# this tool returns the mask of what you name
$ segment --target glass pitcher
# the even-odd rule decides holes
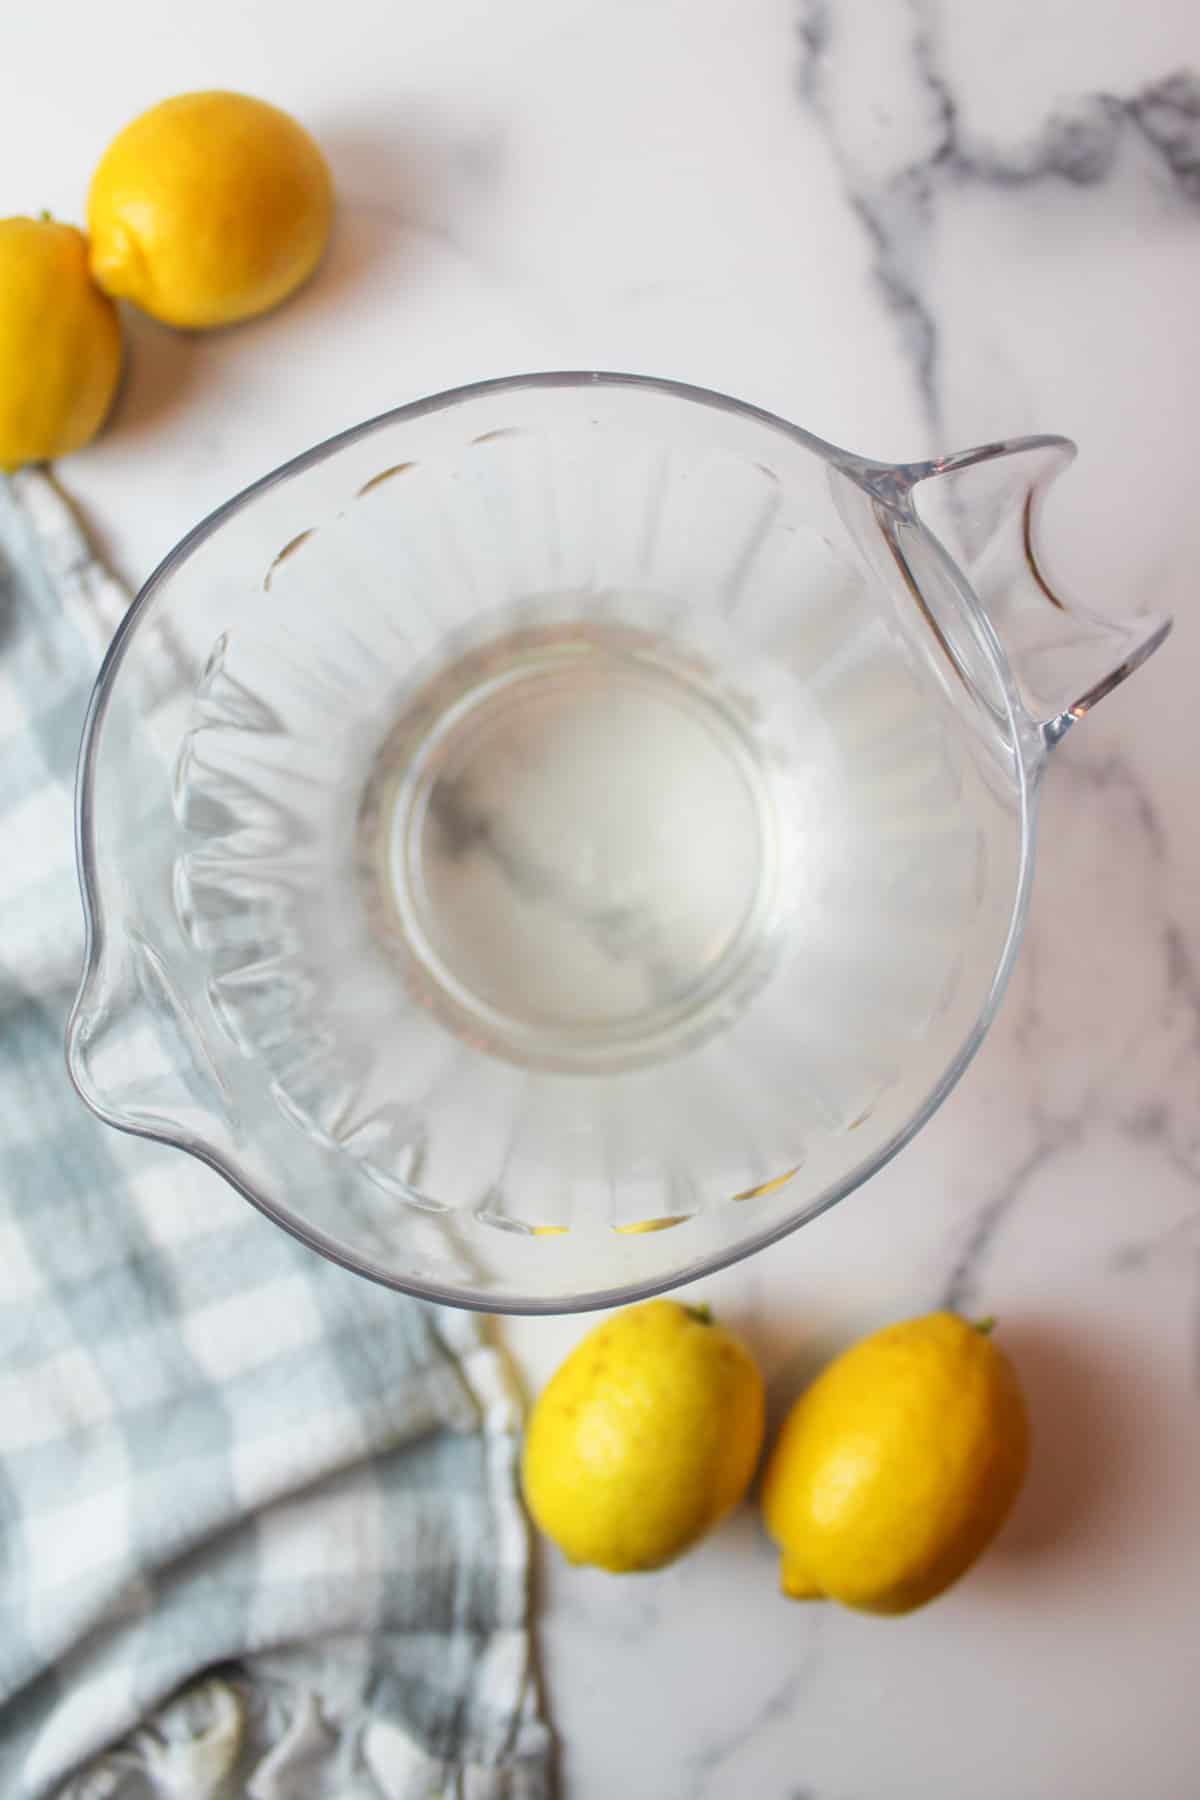
[[[67,1048],[73,1082],[102,1119],[202,1157],[276,1222],[355,1271],[435,1300],[505,1312],[614,1305],[695,1277],[770,1243],[849,1193],[895,1153],[945,1098],[983,1037],[1012,963],[1029,892],[1037,788],[1050,751],[1071,725],[1163,641],[1165,620],[1106,623],[1064,605],[1036,560],[1035,517],[1047,484],[1074,453],[1066,439],[1038,436],[899,467],[847,453],[755,408],[680,383],[570,372],[482,383],[390,412],[299,457],[216,512],[173,550],[133,604],[99,674],[80,753],[77,839],[89,940]]]

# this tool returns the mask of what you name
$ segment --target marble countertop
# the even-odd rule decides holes
[[[1047,508],[1049,552],[1067,587],[1100,610],[1174,610],[1169,647],[1065,741],[1046,778],[1034,908],[1014,983],[983,1051],[948,1104],[897,1162],[829,1216],[702,1289],[759,1351],[779,1410],[821,1358],[866,1328],[948,1300],[995,1314],[1030,1395],[1037,1446],[1028,1488],[1000,1542],[964,1584],[929,1611],[896,1623],[788,1604],[775,1594],[773,1557],[748,1509],[674,1570],[621,1581],[543,1559],[541,1642],[569,1800],[953,1800],[1192,1799],[1200,1781],[1200,1533],[1200,890],[1196,427],[1200,414],[1200,17],[1193,0],[1008,0],[647,0],[347,1],[315,29],[285,0],[216,0],[183,11],[154,0],[113,0],[103,8],[20,8],[5,24],[0,209],[80,217],[89,166],[110,134],[141,106],[180,88],[227,84],[263,93],[302,115],[330,152],[342,203],[336,245],[317,282],[276,317],[201,339],[134,321],[129,379],[105,441],[60,469],[118,569],[136,582],[200,515],[280,460],[342,426],[438,387],[519,369],[590,366],[660,373],[725,389],[875,456],[911,456],[1039,429],[1074,435],[1082,453]],[[544,1377],[585,1324],[565,1318],[505,1327],[532,1382]]]

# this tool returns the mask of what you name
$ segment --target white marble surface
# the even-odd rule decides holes
[[[199,515],[291,452],[383,407],[477,376],[552,365],[633,368],[721,386],[865,452],[902,456],[1040,428],[1077,436],[1082,455],[1049,507],[1050,552],[1067,585],[1102,608],[1173,608],[1179,620],[1169,647],[1056,751],[1046,785],[1037,887],[1027,941],[999,1023],[962,1086],[915,1144],[866,1190],[776,1250],[703,1287],[760,1351],[780,1406],[821,1356],[864,1328],[947,1299],[994,1312],[1030,1391],[1037,1445],[1028,1489],[998,1546],[958,1591],[911,1621],[879,1622],[777,1598],[772,1558],[748,1510],[680,1567],[623,1582],[545,1561],[543,1649],[569,1799],[971,1800],[1191,1800],[1200,1787],[1200,901],[1196,431],[1200,410],[1200,17],[1193,0],[957,0],[509,0],[347,0],[316,22],[285,0],[214,0],[186,11],[151,0],[11,10],[0,77],[0,210],[79,216],[90,162],[123,119],[166,92],[210,84],[258,90],[303,115],[329,149],[343,205],[334,254],[313,287],[276,317],[212,338],[182,338],[135,320],[130,375],[111,431],[60,471],[124,574],[136,581]],[[561,1319],[507,1328],[533,1381],[547,1373],[584,1323]]]

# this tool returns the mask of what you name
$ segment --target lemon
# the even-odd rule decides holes
[[[87,210],[93,275],[106,293],[131,300],[161,321],[188,329],[221,326],[268,310],[300,286],[314,270],[327,243],[332,213],[332,184],[326,161],[310,135],[286,113],[260,100],[232,92],[208,91],[177,96],[147,110],[121,131],[103,155],[91,182]]]
[[[536,1402],[527,1429],[522,1466],[523,1489],[534,1520],[572,1562],[592,1564],[613,1572],[649,1570],[671,1562],[715,1526],[743,1497],[760,1452],[764,1423],[764,1384],[750,1353],[730,1331],[710,1321],[706,1310],[660,1299],[623,1311],[594,1328],[564,1361]]]
[[[1027,1415],[1016,1375],[987,1332],[943,1311],[891,1326],[859,1342],[830,1364],[794,1405],[769,1456],[761,1491],[766,1528],[781,1547],[781,1587],[793,1598],[831,1598],[871,1613],[900,1614],[927,1603],[965,1572],[999,1529],[1020,1487],[1027,1459]]]
[[[88,443],[102,424],[116,388],[121,362],[120,326],[113,303],[96,289],[88,273],[86,241],[77,229],[45,219],[14,217],[0,220],[0,470],[64,455]]]

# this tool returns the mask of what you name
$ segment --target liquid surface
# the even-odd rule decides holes
[[[417,998],[456,1030],[501,1057],[561,1065],[649,1060],[681,1032],[689,1036],[763,965],[774,900],[777,822],[772,783],[746,720],[704,667],[641,633],[593,622],[516,631],[468,651],[417,693],[395,724],[372,772],[360,821],[360,862],[372,925],[405,959]]]

